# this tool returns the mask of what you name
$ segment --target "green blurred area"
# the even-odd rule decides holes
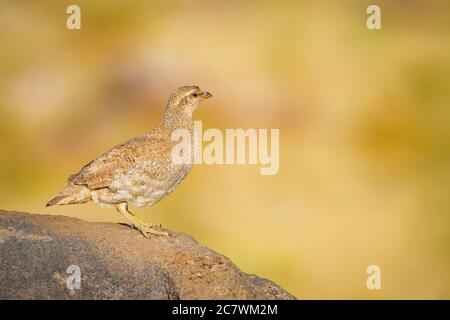
[[[194,116],[207,128],[280,128],[280,172],[273,176],[260,176],[258,166],[198,165],[172,195],[152,208],[138,209],[136,214],[174,230],[186,232],[208,246],[229,256],[243,271],[270,278],[300,298],[450,298],[450,5],[441,1],[378,1],[382,11],[382,30],[371,31],[366,28],[366,1],[331,2],[223,1],[1,1],[0,6],[0,208],[72,216],[92,221],[124,222],[114,210],[89,204],[44,209],[44,204],[64,186],[67,177],[96,156],[128,138],[142,134],[158,122],[170,92],[179,86],[196,84],[213,93],[214,98],[202,104]],[[382,290],[367,290],[365,268],[374,263],[382,269]],[[83,29],[70,31],[65,26],[67,5],[80,5]]]

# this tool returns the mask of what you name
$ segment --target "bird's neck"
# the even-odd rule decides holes
[[[160,129],[168,130],[172,131],[176,129],[187,129],[190,131],[194,130],[193,129],[193,120],[191,116],[186,114],[181,114],[178,112],[172,112],[169,108],[165,113],[159,125]]]

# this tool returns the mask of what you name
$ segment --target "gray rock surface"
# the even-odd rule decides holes
[[[296,299],[271,281],[243,273],[226,257],[200,244],[187,234],[170,232],[171,237],[154,237],[147,239],[134,230],[125,225],[109,223],[94,223],[63,216],[40,215],[0,210],[0,299]],[[80,289],[66,287],[68,282],[72,285],[76,283],[76,273],[67,273],[67,268],[72,265],[80,268]]]

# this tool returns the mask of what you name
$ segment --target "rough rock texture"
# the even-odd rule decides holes
[[[38,215],[0,210],[0,299],[296,299],[271,281],[243,273],[226,257],[198,243],[191,237],[185,234],[170,232],[171,237],[154,237],[147,239],[125,225],[109,223],[94,223],[63,216]],[[67,268],[72,265],[79,266],[81,273],[81,289],[68,289],[67,282],[74,278]]]

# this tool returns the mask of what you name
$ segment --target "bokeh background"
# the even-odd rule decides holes
[[[42,1],[0,0],[0,208],[77,217],[91,221],[125,222],[114,210],[89,204],[47,208],[43,205],[65,185],[66,178],[96,156],[128,138],[142,134],[158,122],[169,94],[178,86],[196,84],[215,94],[196,111],[195,118],[203,120],[204,128],[280,128],[280,170],[276,176],[259,176],[259,165],[198,165],[172,195],[154,207],[135,210],[138,215],[177,231],[187,232],[204,244],[230,257],[243,271],[270,278],[300,298],[371,298],[450,298],[450,4],[443,1],[283,1],[78,1]],[[375,2],[382,9],[382,31],[366,29],[366,7]],[[72,3],[81,6],[82,30],[66,29],[66,7]],[[366,267],[372,264],[381,266],[382,290],[366,289]]]

